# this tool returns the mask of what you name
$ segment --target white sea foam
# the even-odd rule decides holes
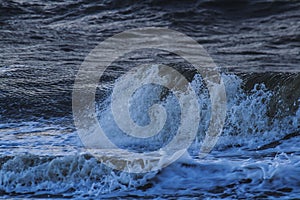
[[[99,196],[104,198],[125,197],[132,195],[151,198],[160,197],[162,193],[166,197],[191,197],[195,196],[217,198],[225,197],[236,198],[263,198],[267,196],[279,197],[284,194],[292,198],[300,194],[299,185],[300,185],[299,128],[300,110],[288,116],[270,119],[267,114],[268,105],[274,93],[262,84],[256,84],[252,90],[247,92],[242,89],[242,80],[235,75],[222,74],[222,77],[226,87],[227,97],[227,116],[224,130],[217,144],[211,153],[206,158],[200,159],[196,158],[202,143],[204,133],[207,128],[210,115],[210,105],[208,92],[202,83],[200,75],[195,77],[190,86],[196,91],[201,109],[200,115],[201,119],[196,139],[184,156],[176,162],[169,166],[158,171],[144,174],[132,174],[113,170],[101,163],[94,157],[86,153],[83,148],[71,149],[79,145],[79,140],[76,136],[76,132],[68,132],[64,129],[54,128],[40,128],[36,122],[21,123],[15,129],[13,124],[2,125],[0,130],[3,135],[1,143],[1,152],[11,151],[10,154],[3,153],[0,159],[0,193],[7,195],[15,194],[30,197],[46,197],[50,195],[69,196],[78,198]],[[178,103],[172,94],[161,97],[162,88],[150,86],[137,91],[133,96],[132,116],[135,121],[143,125],[149,123],[149,117],[145,112],[153,102],[157,102],[162,99],[161,105],[165,107],[168,117],[166,121],[165,132],[146,140],[131,138],[123,134],[116,127],[109,108],[110,97],[105,102],[106,108],[99,111],[99,119],[107,135],[122,148],[126,148],[138,153],[149,152],[172,139],[167,133],[175,134],[178,126]],[[35,151],[28,152],[26,148],[12,151],[7,145],[11,139],[8,135],[15,137],[14,149],[18,145],[18,141],[24,145],[24,141],[33,140],[36,146]],[[46,145],[55,142],[58,149]],[[69,153],[62,153],[58,151],[69,151]],[[67,148],[61,148],[67,144]]]

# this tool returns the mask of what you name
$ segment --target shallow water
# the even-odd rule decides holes
[[[191,1],[183,3],[179,1],[162,2],[149,0],[139,3],[132,1],[105,1],[99,4],[89,0],[44,2],[39,0],[29,1],[14,0],[0,3],[0,126],[0,195],[4,198],[22,198],[26,197],[39,198],[83,198],[177,198],[296,198],[300,196],[300,151],[299,147],[300,133],[300,87],[299,64],[300,2],[262,1]],[[147,152],[159,149],[171,140],[178,128],[180,111],[175,96],[163,88],[151,85],[138,90],[133,97],[131,111],[131,118],[141,125],[149,124],[149,116],[144,112],[154,103],[160,102],[166,109],[168,116],[166,125],[158,136],[147,139],[133,138],[123,133],[112,118],[110,103],[115,81],[128,70],[139,64],[150,64],[157,63],[169,65],[183,73],[190,82],[198,97],[201,108],[201,117],[197,136],[188,150],[189,154],[172,164],[160,170],[142,174],[133,174],[112,170],[94,157],[83,146],[74,125],[72,114],[72,92],[75,78],[81,64],[90,51],[100,42],[117,33],[133,28],[141,28],[150,26],[167,28],[179,31],[191,37],[205,48],[217,65],[226,89],[227,105],[225,125],[218,141],[211,153],[204,158],[199,158],[198,154],[203,140],[203,133],[207,130],[211,106],[207,89],[200,76],[186,61],[173,54],[145,49],[120,58],[109,67],[100,81],[96,96],[96,108],[98,120],[109,137],[118,147],[128,149],[132,152]],[[114,150],[107,154],[119,156]]]

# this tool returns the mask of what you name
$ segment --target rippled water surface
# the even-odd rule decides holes
[[[300,1],[177,1],[164,2],[153,0],[147,0],[142,2],[111,0],[99,2],[88,0],[64,1],[20,0],[0,1],[0,186],[0,196],[4,198],[21,197],[42,198],[46,197],[59,198],[118,198],[215,198],[300,198],[300,124],[300,65]],[[132,118],[142,125],[149,123],[149,116],[144,113],[150,104],[159,102],[166,108],[168,116],[166,125],[160,135],[147,140],[133,138],[122,133],[112,118],[110,103],[115,81],[127,71],[139,64],[151,64],[156,63],[170,65],[186,76],[199,98],[199,102],[202,106],[201,119],[196,139],[188,150],[189,154],[167,167],[160,170],[144,174],[132,174],[111,169],[89,154],[80,141],[72,118],[72,92],[76,75],[84,59],[97,44],[114,35],[130,28],[161,27],[178,31],[191,37],[205,48],[217,65],[225,86],[227,98],[226,119],[222,134],[212,152],[205,158],[198,158],[198,150],[210,118],[210,105],[208,92],[201,78],[184,59],[167,52],[145,49],[126,55],[112,63],[99,82],[96,98],[96,108],[97,118],[108,136],[120,147],[139,152],[146,152],[155,150],[171,140],[180,125],[180,110],[173,94],[166,92],[164,88],[149,86],[137,91],[133,97]],[[109,152],[117,157],[118,152]]]

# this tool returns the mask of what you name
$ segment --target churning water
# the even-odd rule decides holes
[[[159,198],[296,198],[300,196],[300,57],[300,1],[275,1],[174,1],[164,2],[149,0],[138,3],[129,0],[121,1],[104,1],[100,3],[88,0],[65,1],[32,1],[15,0],[0,2],[0,195],[4,198],[26,197],[39,198]],[[111,169],[83,147],[74,124],[72,114],[72,92],[75,78],[81,64],[90,51],[99,43],[117,33],[133,28],[151,27],[169,28],[186,34],[203,46],[214,60],[221,75],[226,90],[227,104],[225,123],[218,141],[211,153],[204,158],[198,156],[204,135],[208,128],[211,111],[210,94],[202,78],[187,61],[169,52],[148,49],[132,52],[118,59],[109,66],[101,78],[96,93],[96,112],[99,123],[110,140],[119,147],[140,154],[157,150],[172,140],[180,125],[180,107],[176,96],[166,88],[155,84],[148,84],[135,91],[130,102],[129,111],[132,119],[142,127],[151,122],[147,111],[154,104],[160,104],[166,111],[165,124],[159,134],[149,138],[137,138],[124,134],[115,121],[111,108],[111,101],[114,87],[126,72],[142,64],[163,64],[173,67],[186,77],[197,96],[201,110],[198,131],[186,154],[176,162],[159,170],[146,173],[129,173]],[[118,156],[118,152],[104,152],[102,156]]]

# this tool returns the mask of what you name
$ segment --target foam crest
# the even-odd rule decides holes
[[[105,165],[100,163],[94,158],[86,154],[84,155],[79,155],[59,157],[41,157],[33,155],[23,155],[11,157],[2,157],[1,159],[2,163],[0,175],[0,189],[2,193],[8,195],[14,193],[32,196],[54,195],[63,197],[82,196],[95,196],[116,191],[122,191],[137,187],[145,183],[147,179],[155,175],[155,173],[149,173],[146,175],[131,174],[112,170]]]

